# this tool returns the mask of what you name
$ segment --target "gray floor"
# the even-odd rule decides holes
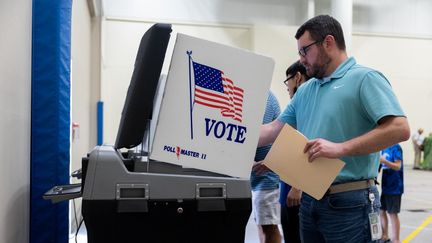
[[[401,229],[401,240],[407,240],[403,242],[423,242],[432,243],[432,171],[426,171],[412,170],[410,165],[409,167],[405,167],[404,176],[405,188],[405,192],[402,198],[402,207],[400,215]],[[411,241],[407,241],[410,235],[418,231],[421,230],[412,239]],[[419,228],[427,219],[429,223],[423,229]]]
[[[401,235],[400,239],[405,243],[411,242],[414,243],[432,243],[432,171],[411,170],[412,165],[408,165],[404,168],[405,192],[402,199],[402,207],[400,215],[401,227]],[[246,228],[245,243],[259,243],[257,228],[252,218],[250,219]],[[86,236],[85,226],[80,229],[80,231],[78,235],[77,242],[82,243],[87,243]],[[71,237],[70,243],[75,243],[75,238]],[[421,227],[423,223],[424,227]]]

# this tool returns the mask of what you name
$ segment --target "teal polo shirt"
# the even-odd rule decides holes
[[[380,72],[357,64],[354,58],[348,58],[328,77],[321,79],[314,78],[300,86],[294,98],[278,118],[281,122],[290,124],[303,134],[309,139],[322,138],[337,143],[343,142],[367,133],[376,127],[379,120],[386,116],[405,116],[388,80]],[[360,156],[350,156],[339,158],[346,163],[336,178],[335,183],[373,178],[377,177],[379,162],[379,152]]]

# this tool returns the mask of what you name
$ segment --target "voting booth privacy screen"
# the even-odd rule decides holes
[[[259,130],[264,112],[274,66],[274,62],[270,58],[258,55],[251,52],[188,36],[178,33],[173,53],[157,122],[150,158],[184,166],[210,171],[236,177],[249,178],[258,140]]]

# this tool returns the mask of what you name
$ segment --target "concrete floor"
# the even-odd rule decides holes
[[[412,165],[406,165],[404,169],[405,192],[402,198],[402,207],[400,215],[401,227],[401,231],[400,238],[403,243],[432,243],[432,171],[428,171],[412,170]],[[259,243],[257,228],[252,218],[250,218],[246,228],[245,243]],[[87,243],[86,236],[85,226],[80,229],[77,240],[77,241],[72,237],[69,243]]]
[[[404,242],[432,243],[432,171],[427,171],[413,170],[411,164],[404,167],[404,174],[405,192],[402,198],[402,206],[400,215],[401,229],[401,240]],[[424,228],[421,227],[423,223]]]

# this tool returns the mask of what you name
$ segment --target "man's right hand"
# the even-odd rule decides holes
[[[265,164],[264,166],[264,161],[262,160],[263,161],[255,162],[253,165],[252,170],[258,175],[262,175],[267,172],[270,171],[271,171]]]

